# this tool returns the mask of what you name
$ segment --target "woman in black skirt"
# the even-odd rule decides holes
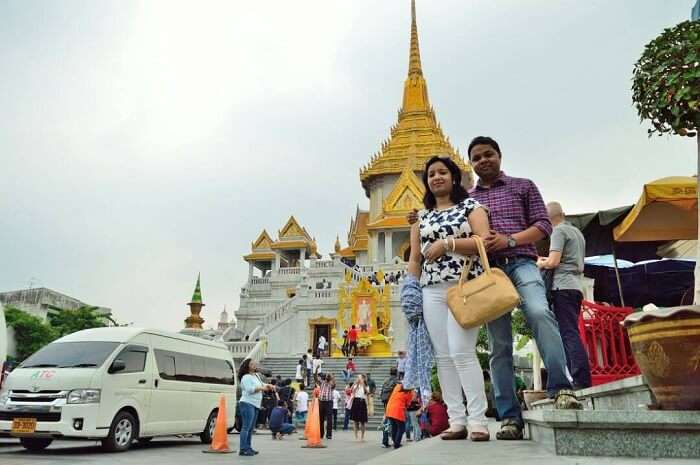
[[[360,433],[359,437],[360,441],[364,441],[364,437],[366,428],[366,424],[368,420],[367,399],[369,391],[364,375],[358,374],[355,382],[352,387],[352,394],[353,398],[350,416],[354,423],[353,428],[355,439],[358,440],[358,429]]]

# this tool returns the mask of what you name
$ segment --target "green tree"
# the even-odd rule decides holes
[[[700,21],[685,21],[672,28],[665,29],[659,36],[646,45],[643,54],[634,66],[633,74],[632,97],[641,120],[649,120],[653,127],[647,131],[650,137],[654,134],[662,135],[667,133],[690,137],[697,137],[697,162],[700,169],[700,74]],[[695,271],[695,290],[694,303],[700,303],[700,261],[697,261]],[[697,192],[700,200],[700,183]],[[698,241],[698,250],[700,253],[700,241]]]
[[[45,323],[42,319],[11,306],[5,306],[5,315],[7,326],[13,328],[16,344],[17,356],[17,360],[22,361],[30,355],[59,337],[58,332],[51,326]]]
[[[86,329],[102,327],[106,326],[101,315],[97,314],[97,307],[83,306],[73,310],[53,308],[60,311],[49,315],[49,320],[51,325],[57,332],[59,336],[62,336]]]

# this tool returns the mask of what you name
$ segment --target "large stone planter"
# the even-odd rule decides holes
[[[634,356],[657,401],[656,407],[665,410],[700,410],[700,306],[688,306],[667,308],[630,314],[624,321],[629,337]]]

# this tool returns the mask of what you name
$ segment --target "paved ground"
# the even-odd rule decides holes
[[[352,432],[336,432],[333,440],[325,442],[329,448],[312,450],[300,448],[303,443],[295,434],[280,441],[273,441],[270,436],[262,431],[253,437],[253,447],[260,451],[260,455],[253,457],[240,457],[236,454],[221,455],[203,454],[204,446],[195,438],[171,438],[157,439],[147,446],[135,448],[125,453],[111,454],[101,452],[98,443],[57,441],[42,453],[30,453],[22,449],[15,440],[0,439],[0,465],[81,465],[85,464],[108,465],[177,465],[249,463],[272,465],[446,465],[509,465],[696,465],[699,460],[614,458],[592,457],[563,457],[555,456],[531,441],[491,441],[487,443],[475,443],[468,441],[442,441],[438,438],[407,443],[400,450],[382,449],[379,445],[380,432],[376,431],[368,432],[366,443],[354,442]],[[231,448],[237,448],[238,435],[230,435]],[[496,433],[497,423],[491,423],[492,433]]]
[[[281,441],[273,441],[270,436],[262,429],[253,439],[253,447],[261,453],[255,457],[240,457],[236,454],[226,454],[218,455],[201,453],[207,448],[196,438],[156,438],[149,445],[141,447],[137,445],[131,450],[124,453],[105,453],[100,450],[98,442],[55,441],[48,449],[40,453],[32,453],[24,450],[15,439],[0,439],[0,465],[81,465],[85,464],[108,465],[177,465],[249,463],[272,465],[280,464],[289,465],[299,464],[308,465],[352,465],[385,454],[390,451],[379,446],[379,431],[368,432],[364,443],[355,442],[351,431],[337,431],[332,441],[323,441],[329,446],[325,449],[308,450],[301,447],[305,442],[298,439],[298,435],[285,436]],[[229,438],[231,448],[238,449],[238,434],[232,434]]]

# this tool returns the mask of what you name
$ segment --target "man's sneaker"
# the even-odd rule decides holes
[[[569,389],[563,389],[558,391],[555,397],[555,409],[564,409],[583,410],[583,405],[577,398],[574,391]]]
[[[507,418],[502,421],[500,431],[497,432],[496,436],[498,440],[523,440],[523,429],[520,423],[515,419],[511,418]]]

